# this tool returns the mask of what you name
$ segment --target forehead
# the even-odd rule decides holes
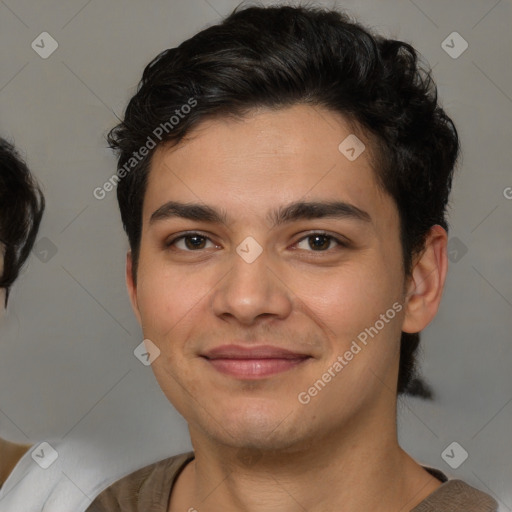
[[[384,219],[386,213],[393,216],[394,202],[378,186],[371,163],[369,142],[360,134],[355,135],[352,126],[339,115],[319,107],[298,105],[278,110],[261,109],[254,111],[242,119],[218,118],[205,120],[193,130],[188,137],[175,147],[160,146],[153,156],[144,203],[143,222],[147,223],[151,214],[165,202],[176,200],[237,209],[238,217],[258,212],[262,217],[277,206],[299,200],[347,201],[365,211],[372,210]],[[356,159],[350,160],[345,152],[347,144],[358,140],[354,136],[363,141],[366,147]]]

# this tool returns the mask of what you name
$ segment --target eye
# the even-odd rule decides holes
[[[183,250],[188,252],[205,249],[207,241],[211,243],[213,247],[217,246],[206,236],[199,233],[194,232],[181,235],[177,237],[166,242],[164,246],[168,247],[174,246],[180,250]],[[181,247],[177,244],[180,243]]]
[[[326,252],[336,246],[341,247],[347,247],[350,245],[341,239],[323,232],[317,232],[309,234],[301,239],[295,244],[299,249],[311,252]],[[175,249],[187,252],[195,252],[209,248],[214,248],[219,246],[213,242],[208,236],[195,232],[191,232],[183,234],[165,242],[165,248],[175,247]],[[210,243],[210,247],[206,245]]]
[[[318,232],[314,233],[311,233],[297,242],[297,246],[300,246],[300,244],[308,244],[307,247],[298,247],[303,250],[308,250],[308,247],[313,250],[313,252],[327,252],[333,242],[338,246],[344,247],[348,247],[348,243],[344,242],[338,238],[323,232]]]

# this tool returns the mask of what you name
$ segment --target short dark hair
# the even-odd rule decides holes
[[[379,184],[394,200],[399,212],[404,274],[410,276],[414,256],[421,252],[430,228],[437,223],[448,230],[445,212],[451,187],[453,173],[459,152],[459,142],[456,127],[437,102],[437,90],[428,66],[423,66],[415,49],[407,43],[374,34],[342,13],[318,7],[296,7],[290,6],[256,7],[236,8],[225,20],[198,33],[175,48],[163,51],[146,66],[137,91],[127,106],[124,118],[108,135],[109,145],[117,151],[119,181],[117,193],[123,224],[128,236],[133,258],[133,276],[135,281],[140,244],[143,202],[153,149],[144,158],[134,159],[137,152],[158,134],[156,146],[177,144],[200,122],[209,118],[227,116],[238,118],[258,107],[277,109],[298,104],[318,106],[340,114],[369,138],[375,176]],[[415,377],[415,353],[419,343],[419,333],[402,333],[397,391],[426,396],[430,393]],[[195,103],[194,108],[185,108],[192,98]]]
[[[26,165],[12,144],[0,137],[0,242],[4,245],[3,266],[3,271],[0,276],[0,288],[6,289],[5,304],[7,306],[10,288],[18,276],[21,269],[29,255],[34,243],[44,210],[45,204],[44,196]]]

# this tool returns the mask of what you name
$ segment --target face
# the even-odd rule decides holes
[[[136,285],[132,282],[129,256],[126,276],[134,309],[145,335],[161,352],[151,365],[163,392],[189,423],[191,432],[227,446],[293,449],[310,440],[337,432],[351,420],[394,407],[400,334],[404,318],[404,287],[398,213],[392,198],[378,189],[367,149],[352,162],[337,148],[353,131],[338,114],[308,106],[296,106],[276,111],[258,110],[240,121],[221,119],[204,121],[187,140],[173,148],[159,148],[153,157],[143,209],[143,224]],[[203,208],[185,210],[179,206],[193,204]]]

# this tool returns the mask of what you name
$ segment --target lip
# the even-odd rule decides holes
[[[298,352],[295,352],[282,348],[269,345],[262,345],[251,347],[243,347],[245,346],[231,344],[219,346],[204,353],[203,356],[209,359],[293,359],[309,357],[310,355]]]
[[[222,345],[206,352],[201,355],[213,368],[222,373],[239,378],[246,379],[255,379],[262,378],[287,371],[307,361],[311,356],[307,354],[295,352],[285,349],[268,345],[262,345],[254,347],[245,347],[238,345]]]

